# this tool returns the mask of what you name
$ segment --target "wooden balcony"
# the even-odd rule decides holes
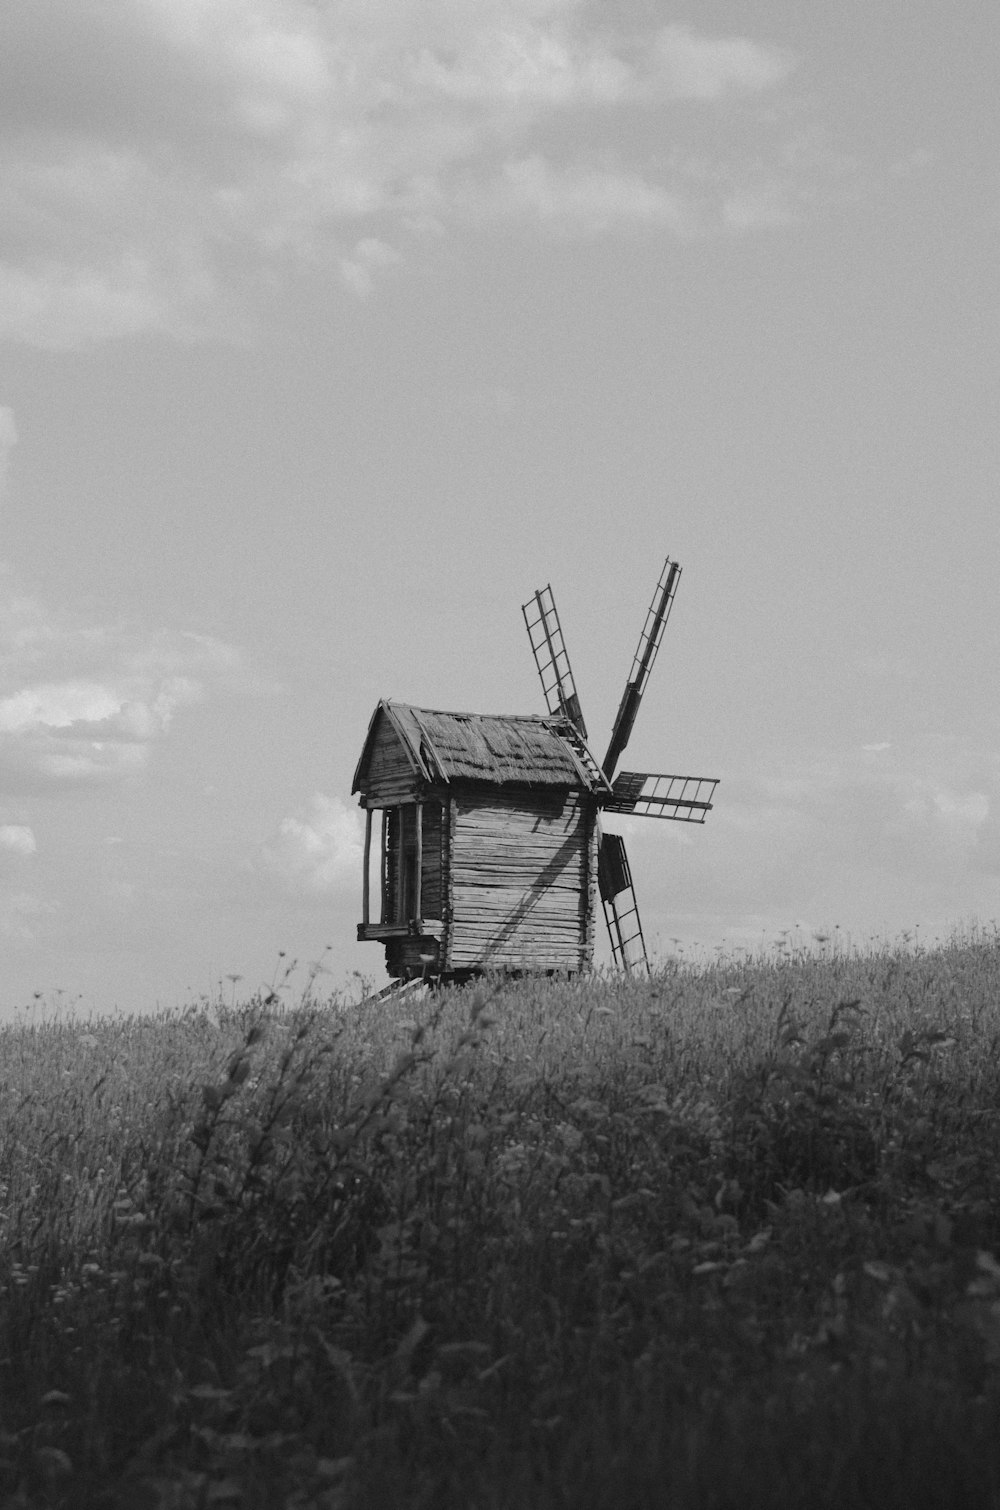
[[[399,923],[362,923],[358,925],[358,941],[382,941],[405,937],[427,937],[440,941],[444,933],[444,922],[440,919],[415,919]]]

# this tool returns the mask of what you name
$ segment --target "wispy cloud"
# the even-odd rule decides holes
[[[17,433],[13,411],[10,407],[0,405],[0,500],[2,500],[3,487],[6,477],[10,453],[17,440]]]
[[[360,238],[349,255],[341,259],[339,266],[341,281],[356,294],[363,297],[371,293],[378,273],[400,260],[399,253],[377,237]]]
[[[483,214],[534,218],[565,231],[599,233],[613,226],[642,226],[663,227],[686,235],[696,229],[695,215],[683,196],[621,167],[556,166],[537,153],[530,157],[507,162],[496,182],[485,186],[477,200]]]
[[[167,332],[178,338],[203,333],[211,308],[210,301],[192,296],[205,294],[205,284],[196,291],[162,265],[157,267],[152,260],[110,252],[88,267],[74,266],[65,259],[68,249],[61,254],[39,258],[26,267],[0,265],[0,333],[42,348],[57,349],[74,348],[89,342],[130,336],[145,332]]]
[[[155,741],[167,732],[175,710],[182,704],[197,701],[202,696],[202,684],[190,678],[158,678],[153,671],[147,675],[123,674],[110,667],[106,683],[70,681],[29,685],[0,701],[0,772],[6,766],[8,774],[60,783],[113,779],[143,770]]]
[[[918,748],[877,741],[870,746],[791,764],[776,756],[769,770],[724,779],[706,828],[693,830],[694,844],[665,853],[659,824],[635,822],[628,839],[644,917],[689,915],[715,919],[710,932],[749,937],[806,918],[818,925],[840,924],[855,936],[898,930],[918,922],[939,928],[948,920],[994,915],[1000,896],[1000,757],[949,741],[928,741]]]
[[[142,629],[138,626],[87,624],[47,611],[36,598],[15,592],[10,576],[0,577],[0,790],[23,792],[70,784],[104,783],[139,773],[145,768],[156,744],[167,736],[177,710],[199,702],[213,688],[240,678],[239,656],[231,647],[200,635]]]
[[[723,200],[721,206],[721,221],[729,230],[739,233],[762,227],[787,224],[796,218],[795,196],[789,184],[777,178],[764,183],[742,185],[734,188]]]
[[[35,943],[39,923],[56,910],[52,905],[29,892],[0,890],[0,936],[8,946],[29,947]]]
[[[687,25],[671,24],[662,29],[656,39],[655,54],[659,66],[656,72],[674,98],[694,100],[715,100],[727,94],[756,93],[779,84],[795,67],[795,59],[789,49],[761,45],[742,36],[712,37],[697,33]]]
[[[261,861],[265,870],[277,878],[287,891],[308,895],[359,887],[363,854],[363,823],[358,809],[347,805],[340,799],[316,794],[305,809],[282,820],[276,831],[261,848]]]
[[[681,168],[655,171],[637,155],[601,172],[581,159],[553,167],[548,134],[566,121],[611,146],[616,111],[646,112],[656,144],[668,138],[679,101],[717,112],[780,87],[795,65],[788,50],[741,36],[710,36],[681,25],[619,29],[585,0],[380,0],[321,7],[298,0],[123,0],[113,8],[88,0],[52,0],[49,5],[6,8],[0,26],[0,334],[43,346],[68,346],[150,330],[188,338],[209,330],[243,331],[254,287],[278,265],[327,266],[346,288],[365,296],[391,265],[411,254],[428,228],[454,228],[487,197],[495,213],[524,214],[586,230],[641,223],[683,232],[688,185]],[[741,161],[749,120],[741,117],[717,151]],[[756,224],[762,211],[736,205],[728,224]]]
[[[35,836],[30,826],[23,824],[5,824],[0,826],[0,849],[19,856],[27,857],[36,853],[37,846]]]
[[[991,770],[943,758],[939,764],[903,750],[894,759],[890,745],[880,742],[859,752],[784,773],[731,784],[730,798],[714,817],[747,840],[768,843],[770,867],[783,860],[815,884],[825,866],[844,863],[881,870],[887,881],[930,869],[940,877],[977,865],[976,854],[981,834],[996,813],[1000,796],[1000,761]]]

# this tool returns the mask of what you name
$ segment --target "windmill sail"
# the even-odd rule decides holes
[[[649,964],[624,842],[619,834],[601,833],[598,855],[598,884],[615,963],[628,974],[639,968],[649,975]]]
[[[609,746],[602,766],[606,775],[611,780],[631,734],[641,699],[658,652],[664,630],[679,582],[681,567],[668,557],[659,578],[633,660],[632,668],[616,717]]]
[[[522,609],[549,714],[560,712],[568,717],[585,741],[587,733],[563,636],[550,584],[538,591]]]
[[[625,771],[614,775],[627,744],[661,643],[681,574],[680,565],[666,558],[639,639],[628,680],[616,716],[607,753],[600,768],[586,745],[587,734],[550,585],[536,592],[522,610],[549,714],[561,714],[566,721],[561,731],[573,752],[598,806],[602,811],[702,823],[712,808],[717,779]],[[648,974],[650,968],[625,845],[620,835],[598,831],[598,887],[616,965],[630,973],[638,969]]]
[[[614,779],[612,799],[603,804],[605,811],[690,822],[704,823],[707,813],[711,810],[718,779],[642,773],[623,771]]]

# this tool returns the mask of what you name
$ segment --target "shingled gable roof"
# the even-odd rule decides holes
[[[582,787],[595,792],[606,786],[599,774],[592,775],[574,749],[575,732],[561,715],[545,716],[515,715],[486,715],[423,709],[382,699],[373,715],[361,757],[356,770],[352,792],[363,791],[372,745],[381,717],[386,718],[399,738],[417,776],[430,785],[469,781],[498,785]]]

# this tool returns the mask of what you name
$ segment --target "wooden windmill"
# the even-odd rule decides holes
[[[611,793],[597,797],[602,811],[702,824],[711,808],[718,779],[617,770],[618,764],[630,738],[680,581],[681,567],[667,557],[647,614],[601,768]],[[598,825],[598,886],[615,962],[627,971],[650,968],[624,841],[620,835],[601,831]],[[521,607],[549,713],[560,712],[573,723],[582,741],[588,736],[551,588],[547,586]]]
[[[615,961],[627,971],[649,967],[623,839],[600,829],[601,811],[702,823],[712,805],[716,779],[617,771],[652,669],[679,580],[680,567],[667,560],[649,609],[603,763],[599,765],[587,746],[586,729],[550,585],[536,593],[522,609],[548,710],[547,716],[452,713],[383,700],[374,711],[353,783],[366,814],[362,918],[357,937],[384,944],[389,976],[403,980],[429,974],[459,981],[488,969],[513,973],[572,972],[589,968],[593,961],[595,894],[601,899]],[[379,915],[372,916],[373,817],[380,813]]]

